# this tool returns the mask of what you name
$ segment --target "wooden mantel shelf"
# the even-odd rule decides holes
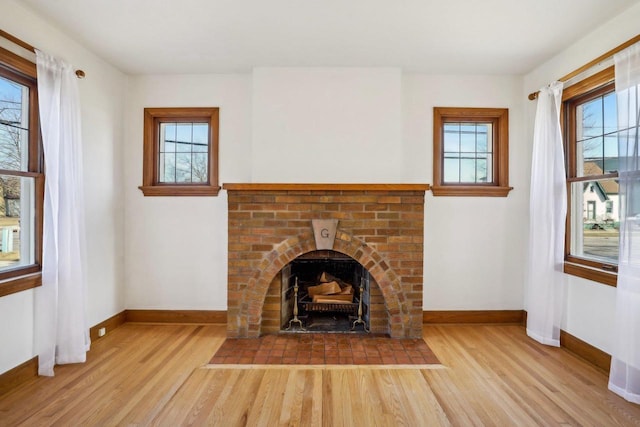
[[[346,183],[335,184],[329,183],[224,183],[222,188],[229,191],[426,191],[430,188],[429,184],[368,184]]]

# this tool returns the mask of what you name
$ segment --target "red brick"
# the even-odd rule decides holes
[[[377,215],[381,215],[383,213],[369,212],[353,212],[350,217],[356,220],[373,220],[377,218],[380,219],[385,219],[383,218],[377,217]]]
[[[273,212],[257,211],[253,211],[251,214],[253,219],[260,219],[258,218],[265,219],[263,218],[271,219],[275,217],[275,213]]]
[[[239,219],[237,220],[246,219],[250,219],[251,217],[251,212],[244,212],[232,211],[230,210],[228,214],[228,218],[231,219]]]
[[[391,219],[392,220],[401,218],[400,217],[400,213],[396,212],[376,212],[375,215],[377,219],[387,219],[387,220]]]
[[[402,198],[398,196],[382,196],[378,197],[377,203],[382,204],[398,204],[402,202]]]
[[[385,205],[381,204],[368,204],[364,206],[364,210],[367,211],[385,211],[389,210],[389,207]]]
[[[301,254],[315,249],[310,220],[318,218],[332,218],[340,220],[335,248],[357,259],[373,274],[370,311],[377,316],[372,321],[371,330],[389,332],[396,337],[417,333],[421,327],[422,278],[423,210],[423,193],[416,192],[271,191],[267,193],[238,193],[231,191],[229,195],[229,296],[250,298],[242,304],[229,301],[230,319],[237,319],[230,332],[236,336],[256,336],[268,330],[277,330],[279,322],[279,282],[275,277],[282,267]],[[405,314],[407,310],[416,310],[417,323]],[[385,306],[396,320],[391,322]],[[380,286],[389,300],[385,302]],[[408,283],[401,288],[398,283]]]

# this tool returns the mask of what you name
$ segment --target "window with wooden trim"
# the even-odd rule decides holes
[[[139,187],[146,196],[216,196],[220,189],[218,182],[218,108],[146,108],[144,112],[143,185]]]
[[[434,196],[489,196],[506,197],[512,188],[508,184],[508,109],[494,108],[460,108],[434,107],[434,176],[431,188]]]
[[[567,168],[568,207],[565,246],[565,272],[602,283],[615,286],[617,277],[619,233],[618,132],[616,98],[613,67],[585,79],[563,92],[563,121]]]
[[[40,135],[36,71],[35,64],[0,47],[0,297],[41,285],[42,219],[44,184],[44,176],[42,172],[42,153]]]

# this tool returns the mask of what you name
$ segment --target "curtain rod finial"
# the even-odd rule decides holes
[[[82,70],[76,70],[75,73],[78,78],[81,79],[85,78],[86,75],[84,71]]]
[[[533,100],[537,99],[538,95],[539,92],[534,92],[530,94],[529,93],[528,98],[529,100]]]

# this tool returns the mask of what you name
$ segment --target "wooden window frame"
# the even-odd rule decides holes
[[[215,107],[207,108],[144,108],[143,177],[143,185],[139,187],[145,196],[217,196],[220,190],[218,179],[218,144],[219,122],[219,108]],[[209,154],[208,183],[166,183],[158,181],[158,166],[159,134],[160,124],[168,122],[206,122],[209,126]]]
[[[508,139],[509,128],[508,119],[508,108],[468,108],[434,107],[433,134],[433,183],[431,190],[434,196],[463,196],[506,197],[513,188],[509,186],[508,178],[509,174],[508,166],[509,162]],[[444,182],[444,123],[492,123],[493,177],[492,182],[484,183],[450,183]]]
[[[35,183],[34,196],[34,228],[33,232],[34,260],[33,264],[7,269],[0,273],[0,297],[34,288],[42,285],[41,277],[42,263],[42,241],[44,194],[43,152],[41,141],[39,118],[36,64],[5,49],[0,47],[0,75],[23,85],[29,87],[29,157],[27,171],[0,170],[0,174],[34,178]]]
[[[614,85],[615,74],[614,67],[609,67],[567,88],[563,92],[561,112],[567,171],[567,213],[565,239],[565,258],[564,269],[565,273],[606,285],[615,287],[617,283],[617,264],[608,263],[591,259],[571,255],[571,215],[572,211],[571,204],[571,183],[593,179],[593,176],[581,178],[576,176],[576,129],[575,106],[587,99],[598,97],[610,92]],[[603,178],[617,177],[617,173],[599,175]]]

